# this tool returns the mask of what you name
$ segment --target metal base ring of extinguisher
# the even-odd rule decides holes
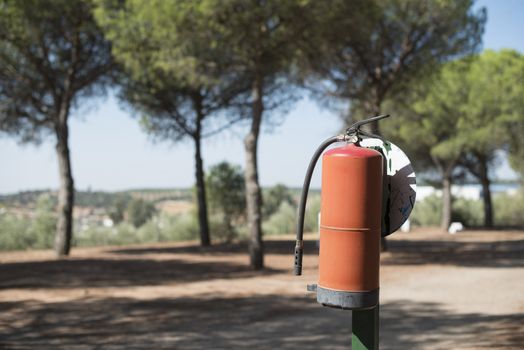
[[[370,291],[360,292],[356,292],[342,291],[323,288],[320,286],[316,286],[317,302],[325,306],[336,308],[351,310],[368,309],[372,308],[378,305],[379,299],[379,288]]]

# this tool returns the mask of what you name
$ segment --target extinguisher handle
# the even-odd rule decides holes
[[[346,135],[338,135],[325,140],[317,149],[311,159],[307,169],[298,210],[297,228],[296,237],[295,253],[294,266],[294,275],[298,276],[302,274],[303,246],[303,235],[305,211],[308,193],[312,175],[317,162],[324,150],[332,144],[338,142],[344,141],[347,139]]]
[[[368,136],[372,135],[372,137],[380,138],[375,135],[369,134],[360,130],[360,127],[366,124],[368,124],[391,116],[388,114],[385,115],[381,115],[362,120],[357,122],[353,124],[348,128],[346,130],[346,134],[349,135],[357,134],[357,137],[359,133]]]

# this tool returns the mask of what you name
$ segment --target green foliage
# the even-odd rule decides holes
[[[524,143],[523,139],[524,129],[524,54],[508,49],[497,52],[486,50],[477,60],[471,71],[472,89],[470,99],[476,103],[471,103],[468,107],[471,118],[464,123],[464,129],[470,131],[474,139],[476,145],[480,145],[485,148],[491,144],[502,145],[509,150],[509,160],[512,167],[522,175],[524,171]]]
[[[442,173],[451,174],[457,163],[458,159],[462,154],[464,147],[464,141],[457,126],[460,119],[463,115],[463,111],[457,108],[467,97],[466,83],[463,78],[468,71],[469,65],[468,59],[449,63],[443,66],[439,74],[430,78],[420,81],[418,85],[414,86],[408,98],[409,102],[405,104],[391,101],[386,105],[394,112],[396,117],[384,124],[388,132],[386,136],[394,142],[399,144],[407,152],[415,158],[425,164],[431,162]]]
[[[263,194],[263,205],[262,207],[263,217],[268,218],[279,209],[282,203],[286,203],[292,206],[296,206],[295,200],[292,193],[289,188],[282,184],[278,184],[266,190]]]
[[[244,228],[245,226],[244,222],[235,223],[235,225],[231,225],[225,222],[223,214],[218,212],[210,212],[209,219],[210,231],[214,240],[219,241],[223,241],[230,242],[241,237],[244,232]]]
[[[423,200],[417,200],[410,216],[410,221],[413,226],[439,226],[442,214],[442,199],[434,194],[427,197]]]
[[[420,201],[417,201],[410,217],[411,223],[414,226],[437,226],[441,223],[442,209],[442,198],[434,194],[433,194]],[[452,202],[452,221],[457,221],[462,223],[467,227],[477,227],[483,225],[483,204],[481,200],[473,200],[461,198],[454,198]]]
[[[118,224],[124,220],[125,216],[125,212],[127,207],[131,201],[130,196],[117,195],[116,198],[112,198],[111,202],[113,202],[112,207],[108,210],[108,214],[110,218],[114,224]]]
[[[514,121],[523,120],[524,106],[524,88],[522,84],[524,77],[524,55],[512,50],[502,50],[498,52],[487,50],[481,54],[471,58],[468,71],[462,75],[464,94],[462,102],[454,107],[461,112],[461,118],[457,121],[457,126],[462,132],[461,137],[464,141],[467,149],[483,153],[488,153],[495,148],[500,148],[507,140],[502,125]]]
[[[413,85],[412,90],[403,100],[390,101],[386,104],[395,117],[385,123],[388,138],[397,143],[409,154],[417,170],[435,169],[443,181],[451,181],[453,176],[457,175],[457,169],[464,168],[482,183],[488,183],[490,170],[496,158],[496,151],[502,149],[512,149],[519,154],[521,136],[516,134],[524,126],[524,89],[522,83],[524,79],[524,56],[512,50],[504,50],[497,52],[487,50],[481,54],[467,57],[444,64],[437,73]],[[484,224],[491,225],[491,215],[488,211]]]
[[[445,207],[441,213],[441,228],[446,230],[452,219],[451,184],[461,159],[464,155],[466,148],[466,140],[459,126],[460,120],[464,119],[466,111],[460,107],[468,98],[468,80],[463,78],[469,73],[471,58],[465,58],[443,64],[439,70],[414,84],[411,90],[405,94],[403,99],[388,101],[387,106],[394,115],[398,116],[384,124],[384,129],[388,131],[386,137],[400,146],[409,155],[417,171],[430,169],[436,171],[442,183],[443,193],[442,200]]]
[[[156,210],[155,206],[150,202],[140,199],[133,199],[128,204],[126,213],[128,222],[130,222],[135,228],[139,228],[144,224],[155,214]]]
[[[502,50],[498,52],[487,50],[481,54],[470,59],[468,71],[460,77],[463,83],[464,99],[454,108],[460,112],[460,117],[457,122],[457,127],[464,152],[461,163],[474,176],[480,181],[487,181],[489,171],[496,158],[496,151],[502,149],[510,149],[514,155],[518,154],[519,144],[522,137],[514,131],[524,130],[524,87],[522,83],[524,79],[524,55],[512,50]],[[510,160],[517,171],[519,166],[515,157],[511,155]]]
[[[437,226],[441,223],[442,209],[442,199],[438,196],[433,194],[420,201],[417,201],[410,217],[411,223],[414,226]],[[467,227],[477,227],[483,225],[483,205],[481,200],[473,200],[461,198],[454,198],[452,202],[452,221],[457,221],[462,223]]]
[[[270,217],[265,220],[263,224],[264,232],[270,235],[286,234],[295,233],[297,221],[297,208],[295,204],[287,201],[282,201],[277,211],[273,213]],[[304,232],[318,232],[318,214],[320,211],[320,206],[321,200],[319,195],[313,195],[309,197],[306,208],[306,212],[304,224]]]
[[[195,240],[199,235],[199,228],[196,210],[193,209],[187,213],[172,215],[161,212],[150,217],[138,227],[133,226],[132,221],[124,221],[112,227],[107,227],[100,225],[94,225],[84,226],[77,224],[75,237],[73,241],[73,246],[93,246],[139,244],[146,243]],[[5,208],[0,208],[0,251],[27,249],[50,249],[53,245],[53,239],[56,228],[56,215],[54,209],[55,203],[48,194],[44,194],[38,200],[34,216],[29,218],[17,216],[7,213]],[[217,239],[232,239],[231,230],[226,230],[221,213],[216,213],[210,216],[210,226]],[[246,237],[245,225],[237,221],[235,225],[235,237]],[[152,204],[141,200],[134,200],[129,203],[141,208],[153,206]]]
[[[30,225],[29,220],[19,218],[13,215],[4,213],[5,214],[0,214],[0,250],[30,249],[33,245],[35,238],[28,234]]]
[[[216,44],[219,37],[212,27],[212,21],[216,20],[216,16],[205,13],[205,8],[210,6],[213,1],[186,1],[134,0],[125,2],[106,0],[97,0],[96,18],[103,28],[108,38],[112,40],[112,52],[116,59],[122,66],[118,81],[121,88],[120,98],[130,105],[140,116],[143,129],[156,139],[174,141],[189,137],[197,140],[227,124],[222,122],[220,126],[208,119],[227,107],[237,92],[238,86],[233,76],[229,75],[226,69],[230,57],[226,52],[227,46]]]
[[[319,226],[319,213],[321,210],[321,196],[319,195],[317,196],[310,196],[307,203],[306,210],[306,215],[304,223],[304,232],[318,232]]]
[[[75,204],[79,206],[87,207],[104,208],[115,206],[117,202],[124,202],[127,206],[127,204],[132,198],[130,194],[125,192],[113,193],[109,192],[93,191],[87,190],[89,191],[75,191]]]
[[[87,246],[110,245],[121,245],[142,243],[137,234],[138,230],[132,225],[128,223],[121,223],[113,228],[109,228],[100,226],[90,227],[83,231],[78,232],[74,240],[74,246]]]
[[[499,194],[494,197],[495,217],[495,224],[501,226],[517,226],[524,229],[524,188],[521,187],[516,194]]]
[[[50,2],[34,0],[21,1],[1,0],[0,9],[0,130],[16,136],[21,142],[40,141],[41,137],[58,130],[57,126],[64,127],[69,109],[75,106],[79,99],[105,92],[103,86],[107,81],[107,74],[112,68],[112,61],[110,55],[110,47],[92,18],[92,2],[80,0],[55,0]]]
[[[206,179],[206,188],[211,211],[214,213],[214,218],[215,224],[212,224],[212,231],[214,235],[228,239],[232,239],[236,234],[235,229],[236,224],[244,221],[245,211],[245,192],[244,175],[242,169],[238,166],[234,166],[224,161],[219,164],[212,166],[208,172]],[[216,225],[217,221],[222,224]]]
[[[94,226],[83,230],[78,229],[73,244],[77,246],[121,245],[160,242],[195,240],[199,236],[198,222],[195,210],[183,214],[175,215],[160,213],[151,218],[139,228],[135,228],[131,223],[123,222],[113,227]],[[39,198],[35,216],[31,218],[22,218],[0,211],[0,250],[39,249],[51,248],[53,244],[52,240],[55,229],[56,218],[54,214],[54,204],[47,194]],[[524,193],[522,189],[516,194],[498,194],[494,196],[495,222],[497,226],[517,226],[524,227],[522,212],[524,212]],[[296,207],[287,202],[283,202],[277,211],[263,223],[265,233],[269,235],[290,234],[296,230]],[[413,226],[435,226],[439,224],[441,212],[441,199],[434,194],[416,203],[410,218]],[[453,202],[453,221],[460,221],[467,227],[482,226],[482,201],[457,198]],[[320,209],[320,195],[313,195],[309,198],[305,220],[305,232],[318,232],[318,213]],[[213,214],[210,218],[212,233],[219,232],[218,238],[227,238],[227,231],[220,231],[224,226],[221,216]],[[236,227],[238,237],[246,237],[245,226]]]
[[[296,207],[291,204],[287,202],[281,202],[280,206],[279,206],[277,211],[272,214],[263,224],[263,229],[265,234],[273,235],[293,233],[296,228],[296,218],[297,214]]]
[[[467,227],[479,227],[483,225],[483,215],[484,213],[483,208],[483,204],[482,200],[474,200],[462,198],[454,198],[453,203],[452,221],[456,221],[461,222]]]
[[[516,195],[502,194],[496,194],[493,201],[495,216],[495,222],[496,226],[506,227],[511,226],[524,226],[524,220],[522,214],[524,210],[524,193],[521,189]],[[436,195],[431,195],[422,200],[417,200],[416,204],[410,217],[412,226],[438,226],[440,223],[442,208],[441,198]],[[461,198],[454,198],[453,205],[452,221],[457,221],[461,222],[467,227],[479,227],[483,225],[483,204],[482,200],[473,200]]]
[[[160,217],[160,226],[162,234],[162,240],[169,241],[174,241],[193,240],[197,238],[199,234],[198,222],[195,211],[191,211],[191,212],[174,216],[164,215]]]
[[[37,202],[40,196],[46,194],[51,195],[51,191],[47,190],[34,190],[30,191],[21,191],[17,193],[12,194],[0,195],[0,203],[1,203],[7,206],[24,206],[31,205]]]
[[[92,227],[79,233],[75,239],[75,246],[82,246],[119,245],[148,243],[159,242],[184,241],[197,239],[199,231],[196,212],[192,211],[184,214],[174,215],[170,215],[163,213],[153,217],[139,228],[124,222],[111,228],[103,227]]]
[[[30,218],[24,218],[6,213],[0,213],[0,250],[31,249],[40,249],[51,248],[53,245],[53,240],[56,229],[56,216],[54,208],[54,203],[49,195],[44,194],[39,197],[36,205],[34,217]]]
[[[351,100],[352,106],[359,105],[359,114],[367,116],[380,113],[383,102],[389,98],[402,98],[405,93],[411,89],[410,83],[430,73],[442,62],[471,53],[479,46],[486,16],[484,9],[473,11],[473,0],[432,0],[428,1],[408,0],[397,0],[383,1],[379,0],[351,1],[340,0],[327,2],[322,6],[318,6],[318,34],[313,36],[309,61],[313,69],[321,78],[328,79],[331,84],[324,84],[330,95]],[[360,116],[350,115],[348,119],[352,120]],[[314,89],[319,84],[314,80]]]
[[[511,133],[510,129],[518,131],[524,122],[524,88],[522,84],[524,77],[524,56],[513,50],[503,50],[499,52],[488,50],[480,54],[447,63],[441,67],[440,71],[427,79],[418,81],[406,98],[409,102],[405,104],[401,101],[389,101],[387,105],[397,116],[386,122],[388,132],[386,136],[396,142],[415,155],[431,156],[437,167],[471,151],[490,159],[495,150],[516,142],[521,138]]]
[[[48,195],[43,195],[39,197],[36,205],[35,216],[29,228],[28,235],[35,237],[35,239],[32,248],[49,248],[53,246],[54,234],[56,230],[57,220],[55,210],[55,204],[53,198]]]
[[[81,246],[120,245],[160,242],[181,241],[192,240],[198,237],[198,225],[195,213],[192,212],[178,215],[170,215],[163,213],[153,217],[140,227],[136,228],[131,224],[124,222],[111,228],[98,226],[89,228],[79,233],[75,240],[75,245]]]

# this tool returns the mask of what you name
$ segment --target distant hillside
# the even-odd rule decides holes
[[[75,205],[85,207],[106,208],[112,206],[116,199],[120,199],[127,201],[132,198],[140,198],[151,202],[155,202],[167,200],[185,200],[190,201],[192,197],[192,189],[135,189],[131,190],[113,192],[97,191],[75,191]],[[32,191],[25,191],[14,194],[0,195],[0,205],[9,206],[16,206],[29,207],[33,206],[41,195],[49,194],[55,201],[57,196],[57,191],[49,190],[34,190]]]
[[[143,188],[141,189],[135,189],[111,192],[105,191],[75,191],[75,205],[83,207],[107,208],[113,205],[118,198],[126,202],[132,198],[140,198],[154,203],[168,200],[175,201],[192,201],[193,189],[189,188],[176,188],[154,189]],[[57,194],[56,190],[44,189],[40,190],[24,191],[14,194],[0,195],[0,205],[9,206],[14,206],[29,207],[33,206],[41,195],[48,194],[56,201]],[[301,188],[289,188],[295,198],[299,199],[301,192]],[[320,193],[320,189],[310,189],[309,194],[314,195]]]

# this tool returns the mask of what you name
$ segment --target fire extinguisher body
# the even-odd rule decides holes
[[[317,301],[323,305],[346,309],[362,309],[374,307],[378,304],[379,286],[379,270],[383,177],[383,158],[379,152],[353,144],[347,144],[327,151],[323,156],[322,169],[322,189],[320,235],[319,279],[317,290]]]

